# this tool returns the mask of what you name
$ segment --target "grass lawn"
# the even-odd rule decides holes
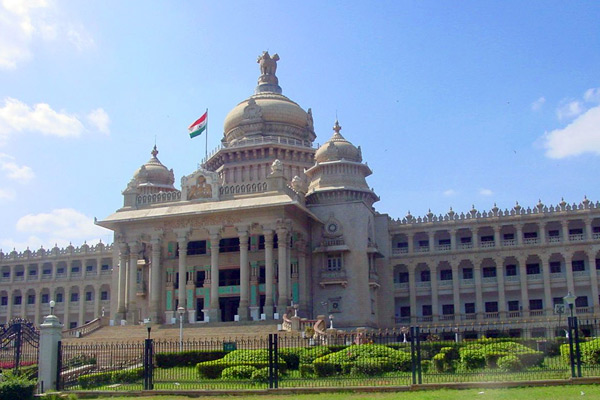
[[[579,399],[577,400],[600,398],[600,385],[567,385],[564,386],[494,389],[477,389],[455,390],[449,389],[408,392],[384,393],[340,393],[272,395],[226,396],[205,396],[199,397],[204,400],[229,398],[230,399],[240,398],[258,400],[287,399],[312,400],[357,400],[362,399],[389,400],[393,399],[412,400],[436,400],[440,399],[451,400],[479,399],[484,400],[494,399],[503,400],[562,400]],[[187,400],[191,398],[183,396],[168,395],[164,396],[153,396],[143,397],[135,396],[139,400]],[[117,400],[131,400],[133,397],[108,397],[104,399]]]

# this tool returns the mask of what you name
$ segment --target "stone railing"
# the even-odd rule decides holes
[[[138,195],[136,199],[136,205],[146,205],[160,203],[172,202],[181,200],[181,192],[177,190],[178,191],[161,192],[152,194]]]
[[[267,192],[267,181],[256,181],[258,182],[249,183],[225,184],[219,188],[219,194],[224,197],[237,195],[242,194],[249,194]]]
[[[62,331],[63,337],[72,338],[80,338],[85,336],[99,329],[103,326],[102,320],[103,319],[99,317],[81,326]]]
[[[23,259],[32,260],[41,260],[49,258],[74,255],[87,254],[96,256],[106,254],[107,257],[112,256],[113,249],[113,245],[106,245],[101,242],[94,246],[90,246],[85,243],[79,247],[68,246],[65,248],[61,248],[55,247],[49,250],[42,248],[36,251],[32,251],[28,249],[22,252],[13,251],[9,253],[4,253],[0,250],[0,261],[23,260]]]
[[[305,140],[303,141],[295,139],[278,136],[260,136],[258,137],[241,139],[233,143],[224,143],[218,146],[210,152],[207,156],[202,159],[201,164],[204,164],[211,158],[221,150],[225,149],[247,147],[263,144],[279,144],[300,147],[313,148],[312,142]]]

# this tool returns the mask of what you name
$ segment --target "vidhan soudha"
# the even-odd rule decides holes
[[[54,312],[67,328],[77,328],[102,315],[115,325],[136,324],[146,319],[158,324],[173,324],[182,312],[186,323],[279,320],[293,310],[301,317],[334,316],[338,328],[388,328],[415,325],[467,330],[474,325],[509,326],[516,334],[525,324],[535,335],[553,337],[559,317],[554,308],[569,291],[576,295],[575,311],[582,321],[600,318],[598,271],[600,267],[600,205],[585,198],[580,204],[539,204],[525,208],[517,204],[511,209],[471,210],[419,217],[410,215],[397,219],[377,212],[374,205],[379,199],[365,180],[373,172],[363,160],[361,149],[345,139],[336,120],[331,137],[319,149],[313,146],[316,137],[311,113],[283,95],[276,74],[278,56],[264,52],[258,60],[261,73],[254,94],[237,104],[225,118],[221,145],[175,188],[174,172],[160,162],[156,146],[151,152],[151,158],[136,171],[123,192],[123,207],[96,224],[114,231],[114,244],[0,253],[0,324],[21,316],[39,323],[49,312],[49,300],[57,302]]]

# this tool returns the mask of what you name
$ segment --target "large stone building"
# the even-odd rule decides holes
[[[379,199],[365,181],[372,172],[362,159],[361,149],[346,141],[336,120],[331,138],[316,150],[312,114],[282,94],[276,75],[278,56],[265,53],[259,59],[261,74],[254,94],[234,107],[225,119],[222,145],[203,161],[199,169],[182,178],[180,190],[174,186],[174,173],[159,161],[156,146],[149,161],[137,170],[123,193],[124,206],[97,224],[115,231],[115,245],[61,250],[0,254],[2,274],[0,322],[21,315],[40,321],[50,298],[55,298],[67,326],[78,326],[103,312],[115,321],[173,323],[180,308],[189,323],[279,318],[294,303],[302,316],[333,315],[338,327],[392,327],[413,324],[468,330],[476,324],[493,327],[508,324],[517,331],[524,323],[534,327],[535,334],[553,335],[557,320],[553,307],[569,292],[577,294],[576,314],[589,318],[600,316],[597,267],[600,256],[600,203],[543,205],[525,209],[517,204],[512,210],[471,211],[395,219],[377,212],[373,206]]]

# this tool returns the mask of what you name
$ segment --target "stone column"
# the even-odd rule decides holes
[[[497,225],[496,225],[493,227],[494,231],[494,236],[495,246],[496,248],[500,248],[501,246],[501,226]]]
[[[586,218],[584,222],[585,222],[585,236],[584,236],[586,240],[592,240],[592,219],[588,218]]]
[[[414,252],[414,233],[410,232],[412,233],[407,233],[407,243],[408,253],[411,254]]]
[[[119,262],[118,285],[117,312],[118,316],[114,319],[120,320],[124,320],[126,317],[126,303],[125,299],[126,291],[126,283],[128,251],[128,246],[124,243],[119,243]]]
[[[211,277],[210,300],[209,317],[211,322],[217,322],[221,321],[221,316],[219,300],[219,245],[220,241],[221,227],[209,229],[211,248]]]
[[[506,312],[507,304],[505,296],[505,289],[504,270],[504,266],[502,258],[495,258],[494,261],[496,265],[497,277],[498,289],[499,315],[500,319],[504,319],[506,316]]]
[[[56,383],[58,359],[58,343],[61,339],[62,335],[62,327],[58,319],[55,315],[48,315],[40,326],[39,356],[38,373],[38,378],[40,382],[40,386],[45,391],[56,391]]]
[[[58,265],[56,264],[59,264],[55,261],[52,261],[51,264],[52,271],[51,276],[52,274],[52,280],[53,282],[56,281],[56,277]]]
[[[86,301],[85,296],[85,288],[81,286],[79,286],[79,309],[78,322],[78,326],[82,326],[85,322],[85,305]]]
[[[483,302],[482,289],[482,283],[481,266],[478,260],[474,260],[473,265],[474,266],[473,270],[475,285],[476,304],[475,306],[476,312],[476,316],[477,320],[482,320],[485,310]]]
[[[572,266],[572,255],[569,251],[567,253],[563,255],[565,259],[566,278],[567,282],[567,290],[573,294],[575,294],[574,283],[573,271]]]
[[[410,313],[411,323],[416,323],[417,321],[416,317],[417,315],[416,286],[415,272],[416,266],[410,262],[407,266],[408,271],[409,285],[409,295]]]
[[[430,270],[431,289],[432,309],[432,319],[434,322],[438,321],[439,317],[438,291],[437,266],[435,263]]]
[[[10,268],[10,283],[13,283],[15,278],[15,272],[16,274],[15,268],[16,270],[15,265],[11,265]]]
[[[562,242],[564,243],[568,243],[569,241],[569,237],[568,220],[563,220],[562,222],[561,220],[562,234]]]
[[[307,270],[306,259],[306,243],[304,239],[301,239],[296,242],[298,262],[299,286],[299,311],[304,315],[308,314],[308,307],[310,295],[309,288],[309,274]]]
[[[102,261],[102,257],[98,257],[96,260],[97,271],[96,272],[96,276],[100,276],[101,275]]]
[[[70,329],[70,302],[71,288],[67,287],[65,287],[64,294],[64,304],[63,319],[63,323],[64,329]]]
[[[450,229],[449,232],[450,235],[451,249],[453,251],[457,249],[457,230],[455,229]]]
[[[150,303],[149,305],[150,313],[149,317],[153,323],[159,323],[161,318],[160,313],[161,285],[162,268],[161,267],[161,256],[162,232],[157,232],[152,234],[151,241],[152,248],[151,257],[150,282]]]
[[[272,319],[274,310],[273,299],[273,276],[274,272],[273,261],[273,231],[268,229],[264,230],[265,246],[265,303],[263,311],[267,319]]]
[[[546,243],[546,224],[545,222],[541,222],[539,225],[539,231],[540,243],[541,245],[545,245]]]
[[[247,321],[249,317],[249,290],[250,278],[248,256],[248,227],[239,227],[238,231],[240,246],[240,301],[238,310],[238,314],[240,321]]]
[[[544,307],[546,316],[553,316],[552,302],[551,287],[550,272],[549,263],[547,259],[541,257],[541,265],[543,277],[544,287]]]
[[[128,244],[130,249],[129,258],[128,281],[128,290],[127,297],[128,301],[127,308],[127,319],[129,323],[136,324],[139,320],[136,297],[137,295],[137,263],[138,259],[139,243],[136,241]]]
[[[278,294],[277,311],[281,319],[289,304],[288,293],[288,286],[289,264],[287,263],[288,231],[284,226],[277,229],[278,243]]]
[[[598,280],[597,272],[595,264],[592,260],[594,260],[596,251],[588,252],[587,250],[586,255],[589,261],[588,266],[589,268],[591,287],[592,304],[594,308],[592,312],[597,313],[600,309],[599,299]]]
[[[523,225],[519,223],[515,225],[516,233],[515,237],[516,245],[518,246],[522,244],[523,244],[523,233],[522,228],[523,230]]]
[[[8,299],[7,300],[7,318],[6,322],[8,323],[12,318],[13,312],[13,299],[14,295],[13,291],[9,289],[10,290],[7,290]]]
[[[101,300],[100,302],[101,296],[101,287],[98,285],[94,287],[93,297],[94,295],[94,314],[96,318],[102,317],[101,304]]]
[[[521,293],[521,300],[523,312],[522,317],[529,317],[529,304],[528,287],[528,283],[526,267],[526,257],[522,257],[517,261],[519,262]]]
[[[41,297],[40,299],[41,293],[41,289],[35,289],[35,293],[34,312],[34,323],[36,326],[41,323],[40,321],[41,309],[40,311],[41,305]]]
[[[180,230],[174,230],[177,236],[178,248],[179,248],[178,261],[178,307],[186,308],[186,281],[187,259],[187,249],[188,241],[189,229],[182,229]],[[184,314],[184,322],[185,320],[185,312]]]
[[[459,268],[458,264],[451,264],[452,271],[453,285],[453,293],[454,315],[454,320],[459,323],[460,320],[461,313],[460,304],[460,289],[459,272]]]

